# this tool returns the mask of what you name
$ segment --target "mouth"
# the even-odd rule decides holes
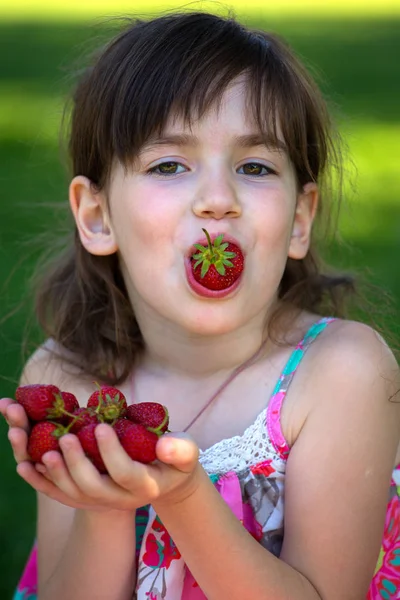
[[[185,270],[188,283],[191,289],[198,295],[202,297],[215,299],[224,298],[234,293],[241,285],[244,268],[244,255],[239,242],[233,237],[223,233],[210,234],[203,228],[205,235],[193,244],[188,250],[185,257]]]

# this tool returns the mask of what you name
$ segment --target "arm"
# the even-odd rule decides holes
[[[253,540],[230,512],[200,468],[197,478],[197,486],[191,495],[173,503],[161,499],[152,504],[183,556],[196,581],[210,600],[228,597],[232,600],[255,597],[265,600],[358,600],[365,597],[375,567],[382,535],[390,478],[399,439],[400,403],[388,400],[400,387],[399,370],[391,353],[370,329],[358,324],[346,323],[335,328],[310,350],[304,368],[298,373],[289,394],[305,394],[309,408],[309,413],[293,446],[287,465],[285,505],[285,535],[280,561],[274,557]]]
[[[78,600],[92,598],[108,600],[130,600],[135,586],[135,510],[113,510],[98,506],[93,498],[86,498],[78,491],[69,478],[64,477],[63,483],[64,491],[52,486],[50,480],[41,476],[29,461],[26,452],[26,442],[29,425],[22,407],[7,400],[2,400],[2,409],[11,426],[9,437],[13,443],[15,458],[19,464],[18,471],[24,473],[28,481],[38,492],[38,512],[37,529],[38,551],[38,587],[40,600],[53,599]],[[66,380],[66,371],[61,372],[56,360],[50,361],[47,351],[39,350],[28,363],[21,378],[21,385],[40,382],[52,383],[64,389],[72,390],[83,403],[89,394],[76,376],[70,381]],[[67,472],[61,463],[62,457],[57,453],[51,453],[53,461],[53,470],[58,478]]]
[[[157,502],[152,505],[173,539],[195,579],[209,600],[219,600],[224,597],[233,600],[242,600],[246,598],[257,598],[261,600],[320,600],[320,597],[310,582],[302,574],[268,552],[250,535],[236,518],[213,486],[205,472],[200,470],[197,481],[197,488],[190,496],[173,503]]]
[[[85,455],[77,437],[68,433],[60,439],[60,452],[47,452],[43,457],[44,466],[34,466],[27,455],[28,420],[22,407],[10,399],[1,399],[0,410],[10,424],[9,437],[13,449],[19,475],[39,493],[38,546],[40,599],[64,598],[78,600],[82,598],[116,599],[131,598],[135,586],[134,573],[135,538],[134,515],[137,508],[150,503],[157,497],[181,494],[192,487],[193,473],[198,463],[198,447],[186,436],[164,435],[158,442],[156,451],[161,461],[148,465],[131,460],[120,444],[112,426],[101,424],[96,429],[96,437],[102,457],[110,476],[101,475]],[[38,360],[31,360],[24,373],[22,383],[47,382],[72,391],[83,402],[88,395],[76,375],[70,383],[65,380],[65,371],[57,374],[57,369],[45,372]],[[169,449],[173,443],[176,455],[170,456]]]
[[[130,600],[135,586],[135,546],[134,513],[126,511],[111,511],[103,512],[69,508],[59,504],[43,495],[39,494],[38,503],[38,540],[39,596],[40,600],[72,600],[86,600],[91,597],[100,600]]]

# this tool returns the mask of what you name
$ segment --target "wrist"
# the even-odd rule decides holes
[[[120,524],[124,527],[131,523],[134,524],[135,516],[135,511],[128,511],[112,509],[95,510],[93,509],[76,509],[76,521],[83,522],[90,526],[92,525],[96,527],[103,525],[107,526],[111,524],[113,528]]]
[[[199,462],[198,461],[194,469],[183,484],[156,499],[151,503],[156,513],[159,513],[160,510],[164,511],[170,508],[178,507],[183,505],[199,491],[203,486],[208,484],[212,485],[208,476]]]

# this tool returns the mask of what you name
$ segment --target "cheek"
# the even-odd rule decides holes
[[[159,287],[159,283],[167,278],[170,286],[174,285],[176,277],[176,267],[179,262],[176,256],[177,251],[176,237],[180,221],[179,211],[176,203],[167,202],[165,198],[153,196],[146,201],[124,202],[125,210],[116,210],[114,224],[116,229],[121,265],[128,288],[132,286],[143,296],[152,296]],[[147,198],[144,194],[138,198]]]
[[[259,207],[253,214],[253,220],[254,226],[257,232],[257,240],[260,247],[271,253],[283,252],[288,250],[292,232],[295,206],[295,201],[289,202],[287,196],[282,193],[276,193]]]
[[[145,248],[146,255],[154,252],[158,246],[165,244],[171,237],[176,219],[176,206],[165,198],[153,190],[139,187],[138,189],[125,191],[114,213],[114,221],[117,240],[122,253],[125,249],[140,252]]]

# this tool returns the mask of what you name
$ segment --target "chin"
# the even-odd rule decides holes
[[[201,310],[195,310],[188,314],[180,313],[180,324],[190,334],[209,337],[227,334],[239,329],[244,324],[243,319],[244,310],[240,312],[242,316],[235,311],[230,311],[227,307],[221,310],[222,307],[208,307]]]

